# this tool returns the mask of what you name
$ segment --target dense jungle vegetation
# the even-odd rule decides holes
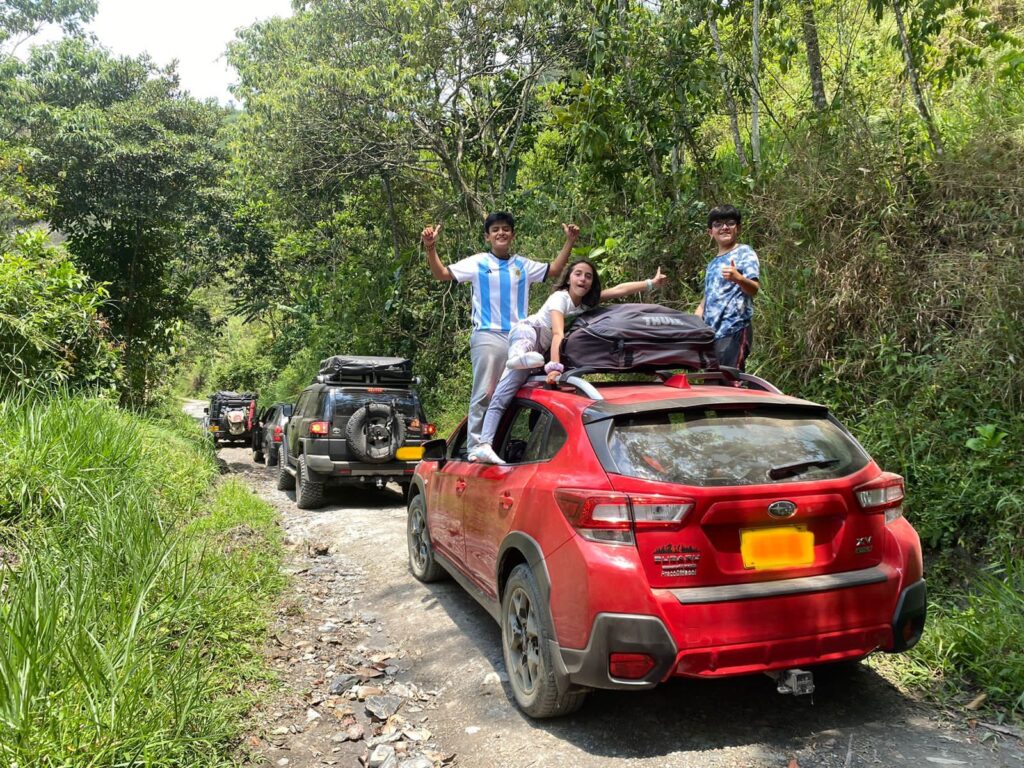
[[[0,462],[0,547],[33,566],[6,570],[0,593],[32,588],[56,596],[75,579],[49,545],[93,547],[99,574],[112,556],[75,537],[74,498],[107,498],[77,450],[44,456],[40,434],[65,447],[98,431],[127,452],[120,430],[171,430],[181,443],[165,474],[136,481],[148,526],[187,537],[198,481],[176,489],[176,463],[204,454],[176,426],[137,414],[159,412],[175,393],[256,388],[264,401],[293,398],[328,353],[391,354],[414,358],[430,416],[446,428],[462,417],[469,396],[469,291],[431,279],[418,241],[423,225],[444,222],[439,251],[447,263],[482,249],[482,215],[501,208],[516,213],[518,251],[547,260],[558,250],[563,221],[582,225],[582,246],[612,283],[662,270],[673,276],[659,301],[692,312],[711,252],[704,223],[708,207],[728,200],[744,210],[743,236],[760,254],[762,269],[751,369],[789,392],[828,404],[884,467],[908,479],[907,514],[928,548],[933,601],[925,641],[895,668],[905,681],[940,696],[984,690],[1003,713],[1024,714],[1024,385],[1018,372],[1024,353],[1024,3],[1019,0],[614,0],[438,0],[304,0],[292,15],[240,30],[227,55],[238,73],[238,110],[198,101],[180,88],[173,66],[114,55],[80,33],[96,8],[92,0],[5,0],[0,8],[0,430],[10,430]],[[8,629],[0,638],[0,727],[18,732],[20,749],[62,737],[38,701],[57,701],[45,687],[16,688],[22,642]],[[82,707],[67,701],[65,714],[100,729],[111,707],[94,705],[92,667],[79,672]],[[45,22],[66,29],[59,42],[29,48]],[[126,602],[162,599],[165,575]],[[98,622],[109,605],[82,605],[79,615]],[[191,638],[191,617],[170,615],[168,623]],[[143,564],[161,556],[146,550],[122,555]],[[113,468],[112,448],[100,447],[94,460]],[[230,639],[254,617],[244,614],[222,636]],[[159,655],[163,626],[143,645]],[[141,680],[138,703],[161,690]],[[126,738],[110,750],[150,749]],[[62,420],[72,435],[35,425]],[[2,608],[9,628],[18,604]],[[203,677],[197,697],[217,687]]]

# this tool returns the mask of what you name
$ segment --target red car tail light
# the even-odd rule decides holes
[[[609,659],[609,675],[614,678],[635,680],[644,678],[655,666],[655,660],[650,655],[641,653],[611,653]]]
[[[555,498],[564,516],[581,536],[595,542],[634,545],[634,530],[671,529],[679,527],[693,504],[692,500],[650,495],[632,497],[625,494],[572,489],[555,489]]]
[[[277,443],[282,442],[283,436],[283,428],[280,426],[275,426],[273,430],[272,437],[273,442]]]
[[[674,529],[679,527],[687,514],[694,506],[693,500],[688,499],[657,496],[629,496],[636,528],[640,530],[651,529]]]
[[[329,434],[329,422],[325,421],[316,421],[310,423],[309,431],[311,435],[316,435],[323,436]]]
[[[427,423],[424,428],[423,433],[427,436],[432,436],[436,434],[437,430],[436,425],[432,423]]]
[[[616,544],[633,544],[634,540],[628,504],[628,498],[625,494],[604,493],[582,490],[556,489],[554,494],[559,507],[569,523],[574,527],[581,536],[593,541]]]
[[[875,479],[854,489],[854,493],[862,509],[868,513],[884,513],[886,523],[890,523],[902,516],[902,502],[904,498],[904,479],[897,474],[885,472]]]

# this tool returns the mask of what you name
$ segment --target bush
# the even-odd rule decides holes
[[[105,289],[94,284],[76,268],[64,250],[49,243],[45,231],[32,230],[16,234],[8,240],[0,240],[0,389],[48,387],[58,384],[84,385],[101,388],[111,388],[117,376],[117,355],[106,331],[106,324],[99,312],[107,299]]]
[[[220,486],[204,515],[209,483],[217,474],[211,448],[192,424],[183,436],[163,422],[140,419],[103,401],[59,396],[0,401],[0,506],[5,524],[4,555],[7,562],[0,583],[0,763],[60,766],[225,764],[242,709],[248,704],[241,681],[265,676],[256,651],[266,630],[267,605],[280,585],[278,539],[271,510],[232,482]]]

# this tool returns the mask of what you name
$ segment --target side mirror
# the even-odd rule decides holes
[[[437,461],[443,464],[447,458],[447,442],[443,439],[434,439],[426,441],[423,445],[423,451],[422,460],[427,461]]]

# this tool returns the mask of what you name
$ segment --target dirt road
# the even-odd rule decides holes
[[[517,711],[505,680],[498,625],[453,581],[423,586],[410,575],[406,562],[405,511],[398,489],[332,489],[322,510],[307,513],[294,507],[293,493],[275,489],[275,470],[251,463],[251,452],[236,448],[220,450],[228,470],[243,478],[257,494],[278,509],[293,552],[294,588],[283,604],[274,641],[268,652],[287,683],[282,694],[263,703],[260,722],[249,742],[255,754],[278,766],[357,765],[372,749],[371,728],[359,700],[330,698],[327,691],[339,671],[377,658],[406,698],[399,715],[414,735],[399,741],[398,759],[382,764],[418,768],[442,763],[471,767],[581,766],[793,768],[860,768],[866,766],[1024,766],[1021,742],[968,721],[967,713],[940,712],[901,693],[877,671],[864,664],[817,676],[814,699],[779,696],[767,676],[713,682],[676,680],[647,693],[594,692],[580,712],[562,719],[534,722]],[[420,750],[400,751],[425,735]]]

